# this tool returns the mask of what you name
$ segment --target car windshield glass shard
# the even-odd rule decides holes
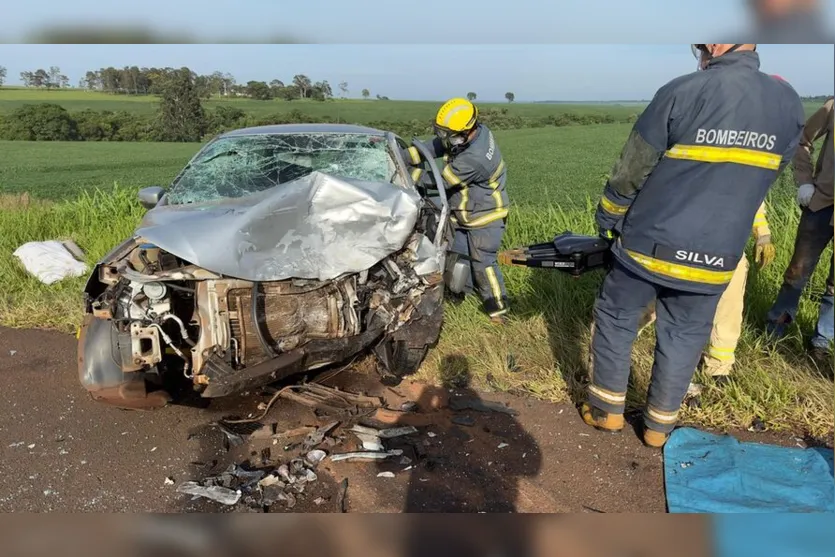
[[[381,136],[364,134],[302,133],[296,134],[270,134],[222,137],[209,144],[184,170],[168,191],[168,204],[185,204],[244,197],[305,177],[316,170],[345,179],[390,183],[397,179],[395,163],[390,154],[386,140]]]

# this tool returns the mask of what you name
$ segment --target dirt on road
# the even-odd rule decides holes
[[[414,400],[420,408],[410,415],[420,422],[417,433],[404,440],[388,440],[404,454],[379,462],[322,462],[316,471],[317,476],[291,510],[278,502],[270,511],[339,512],[341,487],[347,478],[346,512],[665,512],[662,453],[644,447],[631,429],[617,436],[594,431],[583,425],[572,405],[558,405],[507,395],[477,393],[466,388],[450,392],[407,382],[391,388],[381,384],[375,372],[347,370],[330,383],[344,390],[384,397],[389,406]],[[4,472],[0,477],[0,511],[123,512],[226,512],[238,508],[176,492],[177,485],[223,472],[231,464],[285,459],[285,444],[264,438],[230,448],[222,431],[208,424],[229,416],[258,416],[270,394],[256,393],[186,405],[172,405],[157,411],[126,411],[93,402],[77,382],[75,337],[51,331],[0,329],[0,449]],[[328,422],[296,402],[278,399],[263,422],[274,422],[278,432]],[[499,401],[517,412],[516,416],[502,412],[455,411],[445,408],[451,400]],[[759,436],[758,440],[794,444],[792,439]],[[328,452],[353,450],[347,441]]]

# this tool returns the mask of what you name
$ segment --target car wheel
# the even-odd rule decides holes
[[[377,357],[387,374],[384,373],[384,379],[398,381],[404,377],[416,373],[422,364],[428,353],[430,346],[426,345],[419,347],[410,347],[407,342],[402,340],[396,341],[389,339],[380,345],[375,351]]]

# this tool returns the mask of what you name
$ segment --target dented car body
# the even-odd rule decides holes
[[[452,237],[444,189],[427,192],[413,182],[400,153],[407,143],[390,132],[356,126],[307,124],[250,128],[221,134],[205,145],[166,189],[154,187],[140,191],[140,200],[149,210],[132,236],[97,263],[84,289],[85,318],[78,339],[79,380],[96,400],[127,408],[154,408],[172,401],[170,384],[184,381],[206,398],[224,396],[333,364],[345,363],[366,351],[373,351],[386,373],[401,376],[415,372],[438,337],[442,326],[445,258]],[[436,164],[429,162],[435,183],[442,183]],[[419,140],[412,144],[429,154]]]

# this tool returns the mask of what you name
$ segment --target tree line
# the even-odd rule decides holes
[[[278,78],[267,81],[251,80],[245,83],[238,83],[232,73],[216,71],[205,76],[187,68],[126,66],[119,68],[111,67],[87,71],[77,84],[77,88],[117,95],[159,95],[163,93],[166,81],[182,70],[186,70],[191,77],[197,95],[204,100],[213,97],[241,97],[262,100],[281,99],[285,100],[308,99],[324,101],[334,97],[333,89],[327,80],[314,81],[305,74],[297,74],[287,83]],[[71,82],[56,65],[46,69],[20,72],[20,79],[24,87],[39,88],[68,88]],[[348,83],[343,81],[337,87],[342,96],[349,94]],[[0,86],[5,82],[6,69],[0,65]],[[372,93],[365,87],[361,92],[362,98],[369,99]],[[377,100],[390,100],[385,96],[377,94]]]
[[[311,118],[296,108],[288,112],[263,116],[252,115],[231,104],[223,104],[210,111],[203,107],[200,85],[193,72],[184,67],[169,73],[157,83],[160,99],[156,115],[133,114],[126,111],[97,111],[89,109],[72,113],[56,103],[26,104],[0,119],[0,139],[11,140],[58,141],[148,141],[193,142],[203,141],[216,134],[229,130],[253,126],[309,122]],[[623,122],[635,122],[638,113],[618,118],[608,114],[575,114],[569,113],[532,117],[510,114],[507,108],[500,109],[488,107],[481,111],[481,120],[495,129],[511,129]],[[405,138],[432,134],[432,120],[428,118],[399,121],[385,121],[361,122],[371,127],[392,131]],[[317,116],[316,120],[323,123],[334,122],[333,117]],[[344,90],[347,84],[342,83],[339,90]]]

